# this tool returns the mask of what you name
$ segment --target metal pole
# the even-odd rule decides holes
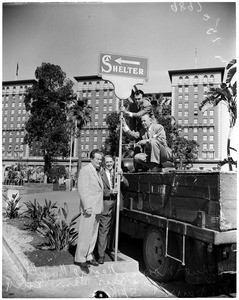
[[[122,151],[122,121],[123,113],[121,110],[120,117],[120,131],[119,148],[119,152],[118,165],[117,184],[117,198],[116,217],[116,221],[115,240],[115,261],[117,261],[118,243],[119,225],[119,217],[120,199],[120,182],[121,178],[120,173],[121,169]],[[121,99],[121,107],[123,107],[123,99]]]

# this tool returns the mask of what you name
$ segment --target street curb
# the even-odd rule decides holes
[[[18,255],[19,253],[12,248],[7,240],[7,238],[3,236],[3,244],[10,256],[13,260],[19,269],[22,275],[27,282],[37,282],[53,280],[67,278],[77,278],[83,280],[89,280],[89,277],[96,277],[101,275],[115,275],[123,273],[139,272],[139,265],[137,261],[121,253],[118,254],[119,261],[106,262],[102,265],[96,267],[92,266],[89,267],[89,273],[87,274],[81,270],[79,266],[73,264],[71,265],[49,266],[37,267],[24,255]]]

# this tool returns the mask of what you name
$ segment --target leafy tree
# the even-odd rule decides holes
[[[217,106],[221,102],[227,106],[229,114],[229,128],[230,126],[227,144],[227,161],[229,165],[229,170],[232,171],[232,164],[235,163],[232,158],[230,150],[231,150],[230,144],[231,140],[231,136],[234,125],[235,127],[237,116],[237,81],[235,80],[236,74],[236,59],[234,59],[227,65],[226,69],[228,70],[226,81],[226,83],[222,83],[219,87],[212,87],[208,92],[206,98],[202,102],[199,108],[201,110],[207,110],[208,108]]]
[[[73,82],[65,77],[66,75],[59,66],[48,63],[42,63],[42,65],[36,69],[35,74],[37,81],[27,91],[24,102],[25,102],[26,110],[30,113],[29,118],[25,124],[25,128],[27,132],[23,141],[30,146],[35,142],[38,142],[44,159],[44,172],[47,176],[51,171],[52,164],[56,156],[66,157],[69,152],[69,137],[67,123],[67,107],[71,105],[74,99]]]
[[[197,149],[199,145],[196,141],[192,140],[188,140],[183,137],[177,136],[173,143],[172,152],[173,160],[176,168],[185,169],[196,160],[198,156],[198,152]]]

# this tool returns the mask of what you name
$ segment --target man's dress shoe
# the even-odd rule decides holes
[[[104,264],[104,258],[99,258],[98,261],[99,264]]]
[[[89,263],[87,264],[94,266],[98,266],[99,265],[98,262],[93,259],[86,262]]]
[[[80,267],[82,271],[84,271],[87,275],[89,272],[89,264],[86,262],[74,262],[74,264]]]

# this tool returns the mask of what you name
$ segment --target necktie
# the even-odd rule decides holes
[[[110,174],[111,184],[111,188],[114,189],[114,178],[113,171],[111,171]]]

